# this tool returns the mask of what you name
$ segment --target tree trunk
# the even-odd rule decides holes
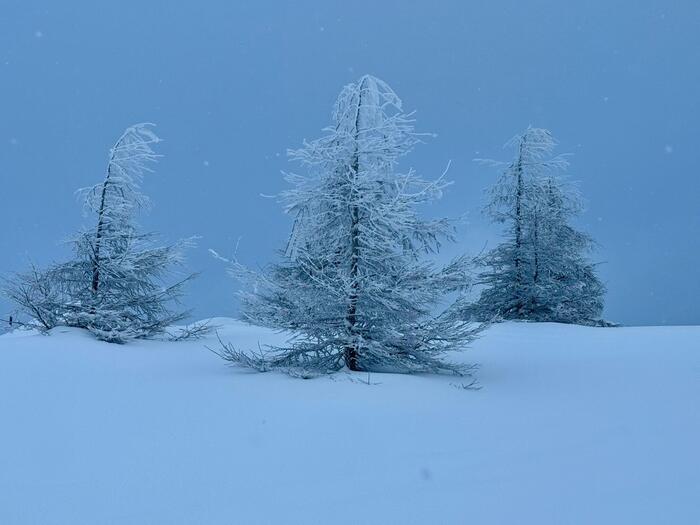
[[[533,246],[534,266],[533,279],[534,283],[537,283],[539,279],[539,221],[536,214],[534,218],[533,231]]]
[[[110,157],[108,162],[107,173],[103,185],[101,194],[100,205],[98,212],[98,220],[96,230],[92,269],[92,275],[91,290],[95,293],[98,291],[100,282],[100,268],[101,244],[104,233],[105,223],[105,216],[107,186],[111,183],[112,165],[114,161],[115,153],[120,146],[128,130],[117,140],[111,150]]]
[[[523,312],[522,290],[524,281],[523,277],[522,236],[522,201],[524,189],[523,184],[522,152],[523,148],[523,140],[520,141],[519,152],[516,168],[516,188],[515,211],[515,251],[514,264],[515,270],[516,292],[518,299],[515,307],[516,315],[521,316]]]
[[[346,330],[350,341],[344,350],[344,358],[345,364],[350,370],[357,371],[361,370],[358,362],[359,358],[359,352],[358,335],[356,330],[357,320],[357,306],[359,295],[359,252],[360,248],[359,235],[360,210],[357,201],[356,189],[354,184],[360,169],[359,148],[358,144],[360,136],[360,113],[362,109],[362,93],[364,82],[359,85],[357,109],[355,120],[355,134],[356,148],[352,164],[350,168],[353,184],[351,188],[350,227],[350,292],[348,298],[348,307],[345,320]]]
[[[107,187],[110,182],[111,170],[108,166],[108,171],[102,188],[95,239],[92,273],[92,279],[91,288],[94,293],[98,291],[100,278],[100,258],[101,244],[104,228],[104,218]],[[111,165],[111,158],[110,160],[110,167]]]
[[[348,299],[348,307],[345,321],[347,334],[352,342],[346,346],[344,353],[345,364],[350,370],[359,371],[358,357],[359,351],[357,340],[356,326],[357,322],[357,305],[359,293],[358,271],[359,257],[359,208],[356,204],[352,204],[350,212],[351,216],[350,239],[350,293]],[[352,168],[355,177],[359,169],[359,160],[356,155]]]
[[[352,342],[345,348],[344,357],[346,366],[351,370],[356,371],[360,370],[358,363],[358,349],[356,328],[357,320],[357,305],[359,288],[358,277],[359,241],[359,210],[357,206],[353,206],[351,212],[351,258],[350,269],[351,289],[348,301],[348,308],[346,316],[346,328]]]

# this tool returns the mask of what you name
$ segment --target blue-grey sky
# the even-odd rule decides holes
[[[696,0],[592,0],[584,2],[554,0],[312,1],[216,0],[184,1],[123,0],[119,2],[0,0],[0,272],[23,269],[29,259],[42,263],[66,257],[66,247],[59,243],[86,222],[73,191],[101,181],[109,146],[127,125],[145,120],[157,123],[165,157],[143,186],[155,205],[142,224],[172,239],[199,233],[201,246],[190,254],[190,268],[204,273],[190,288],[186,300],[198,317],[235,314],[234,284],[206,250],[209,246],[229,255],[240,236],[239,259],[257,266],[273,260],[291,225],[274,200],[261,197],[285,188],[279,170],[290,169],[284,151],[316,136],[329,120],[331,106],[341,86],[368,72],[386,80],[416,113],[418,129],[439,134],[405,160],[426,176],[438,175],[451,159],[452,190],[429,212],[442,215],[469,213],[469,223],[459,231],[460,249],[473,252],[498,241],[498,231],[480,215],[485,189],[497,174],[472,162],[473,157],[508,158],[501,144],[528,125],[549,128],[561,142],[560,152],[572,152],[570,176],[580,181],[588,209],[579,222],[601,244],[594,258],[609,289],[605,317],[628,324],[700,324],[700,148],[700,3]]]

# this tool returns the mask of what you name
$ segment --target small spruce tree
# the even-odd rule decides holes
[[[594,244],[590,236],[573,228],[569,222],[582,211],[582,204],[576,188],[559,176],[569,163],[564,156],[553,156],[555,141],[548,130],[530,127],[507,144],[517,149],[514,161],[507,164],[500,178],[490,192],[490,200],[485,210],[494,222],[506,224],[506,240],[480,259],[485,269],[480,275],[479,281],[483,286],[479,300],[466,310],[477,318],[494,318],[581,323],[593,323],[602,313],[604,288],[587,256]],[[505,166],[499,162],[483,161],[493,165]]]
[[[95,226],[82,232],[72,242],[74,256],[72,260],[42,269],[34,268],[7,281],[5,292],[32,321],[38,328],[47,329],[62,325],[88,329],[100,339],[113,342],[123,342],[129,339],[150,337],[162,332],[170,325],[186,317],[186,312],[173,312],[170,305],[180,297],[183,286],[193,275],[186,276],[171,284],[165,284],[173,266],[183,263],[182,253],[189,241],[168,245],[156,245],[154,233],[141,233],[135,220],[138,212],[148,205],[148,198],[139,190],[144,173],[150,172],[158,157],[152,147],[160,141],[148,124],[138,124],[128,128],[111,148],[104,181],[90,188],[80,190],[87,211],[95,216]]]

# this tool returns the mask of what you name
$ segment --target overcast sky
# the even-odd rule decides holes
[[[416,115],[418,129],[438,134],[404,160],[424,175],[437,177],[451,160],[452,191],[425,213],[440,215],[470,214],[451,253],[474,252],[498,242],[498,231],[481,214],[485,189],[498,174],[471,161],[476,157],[509,158],[504,142],[528,125],[549,128],[560,141],[559,151],[572,153],[570,176],[579,181],[588,208],[579,222],[601,245],[593,256],[609,289],[605,317],[627,324],[700,324],[700,101],[700,3],[696,0],[598,0],[302,1],[220,0],[180,1],[124,0],[119,2],[0,0],[0,272],[22,270],[30,259],[41,264],[67,257],[62,241],[86,223],[73,191],[102,180],[108,148],[128,124],[145,121],[157,122],[165,157],[143,186],[155,205],[141,223],[170,239],[201,234],[200,247],[190,253],[190,269],[203,272],[185,298],[197,317],[236,314],[235,283],[226,276],[224,266],[206,253],[209,247],[230,255],[239,237],[238,259],[260,266],[274,259],[291,226],[274,199],[261,197],[285,188],[280,171],[291,169],[285,150],[315,136],[329,123],[332,102],[343,85],[368,72],[386,80]]]

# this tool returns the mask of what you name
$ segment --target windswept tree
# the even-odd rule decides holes
[[[222,355],[230,361],[262,369],[276,368],[322,374],[345,366],[351,370],[406,372],[466,372],[469,368],[442,360],[444,352],[463,348],[481,329],[461,319],[460,312],[464,307],[462,291],[468,283],[469,261],[463,257],[440,269],[424,259],[424,255],[439,251],[441,240],[452,239],[453,225],[447,219],[425,220],[418,213],[417,207],[440,197],[448,183],[442,178],[427,182],[412,171],[397,173],[397,164],[422,138],[415,132],[411,115],[404,113],[400,99],[385,82],[368,75],[342,89],[333,110],[332,123],[323,136],[288,154],[308,171],[305,175],[289,174],[285,177],[293,187],[280,195],[286,211],[296,219],[281,261],[258,274],[235,263],[233,273],[251,286],[242,293],[244,319],[248,321],[295,334],[286,347],[270,348],[268,353],[255,356],[227,345]],[[452,291],[456,293],[449,304],[443,302]]]
[[[514,160],[508,164],[492,161],[481,161],[493,165],[504,167],[503,173],[491,191],[486,211],[494,221],[506,225],[506,240],[481,258],[481,262],[486,268],[480,275],[479,282],[485,286],[478,301],[467,310],[478,318],[490,318],[497,316],[508,319],[578,323],[589,323],[599,318],[602,312],[604,288],[587,256],[594,244],[589,236],[571,226],[570,221],[582,211],[582,203],[576,188],[559,175],[569,166],[565,157],[552,155],[556,143],[548,130],[530,127],[507,144],[517,150]]]
[[[164,331],[166,327],[186,317],[185,312],[174,312],[170,305],[180,297],[183,285],[194,276],[190,275],[166,284],[173,267],[183,263],[182,253],[189,241],[168,245],[157,245],[154,234],[140,232],[136,220],[138,213],[148,206],[148,199],[139,189],[144,175],[151,171],[159,156],[152,147],[160,141],[153,131],[151,124],[137,124],[126,129],[110,150],[105,177],[99,184],[79,191],[87,211],[95,217],[94,226],[83,231],[72,241],[74,258],[67,262],[53,265],[44,270],[35,268],[10,280],[6,287],[6,293],[40,328],[49,329],[59,325],[87,328],[102,340],[117,342],[153,336]]]

